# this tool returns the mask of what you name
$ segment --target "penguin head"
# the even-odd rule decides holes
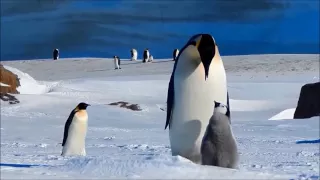
[[[84,110],[86,110],[88,106],[89,106],[91,105],[83,102],[82,102],[80,103],[79,103],[75,109],[75,111]]]
[[[192,36],[187,43],[180,54],[182,54],[186,51],[188,51],[188,57],[189,55],[192,59],[199,60],[203,65],[205,73],[205,79],[207,79],[209,74],[209,68],[213,58],[215,57],[216,44],[214,38],[209,34],[197,34],[193,36]]]
[[[216,101],[214,101],[214,110],[215,108],[214,112],[218,112],[226,115],[229,116],[230,112],[228,106]]]

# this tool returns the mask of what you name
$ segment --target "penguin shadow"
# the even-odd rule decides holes
[[[139,60],[134,61],[128,60],[124,61],[120,61],[122,62],[126,62],[123,64],[120,65],[122,66],[126,66],[134,64],[141,64],[141,62],[143,61]]]
[[[175,62],[173,60],[153,60],[152,63],[162,63]]]

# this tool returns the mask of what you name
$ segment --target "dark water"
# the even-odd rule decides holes
[[[280,53],[320,53],[319,46],[319,10],[320,6],[318,0],[223,0],[216,1],[210,0],[98,0],[1,0],[1,60],[51,58],[53,48],[60,48],[60,57],[110,57],[116,54],[122,58],[129,58],[131,48],[136,48],[141,56],[143,49],[148,47],[155,58],[164,58],[171,57],[173,49],[182,47],[189,37],[197,33],[210,33],[215,37],[222,55]]]

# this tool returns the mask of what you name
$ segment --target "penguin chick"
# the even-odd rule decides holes
[[[202,163],[203,165],[220,166],[218,167],[233,168],[233,169],[237,168],[238,158],[238,153],[236,141],[233,135],[228,114],[230,114],[229,108],[225,105],[215,101],[215,105],[214,112],[210,120],[203,138],[201,147]]]

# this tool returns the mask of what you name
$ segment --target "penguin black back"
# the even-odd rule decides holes
[[[57,60],[59,53],[58,49],[54,49],[53,52],[53,59],[56,60]]]
[[[147,62],[146,61],[149,57],[148,53],[148,49],[145,49],[143,55],[143,62]]]

